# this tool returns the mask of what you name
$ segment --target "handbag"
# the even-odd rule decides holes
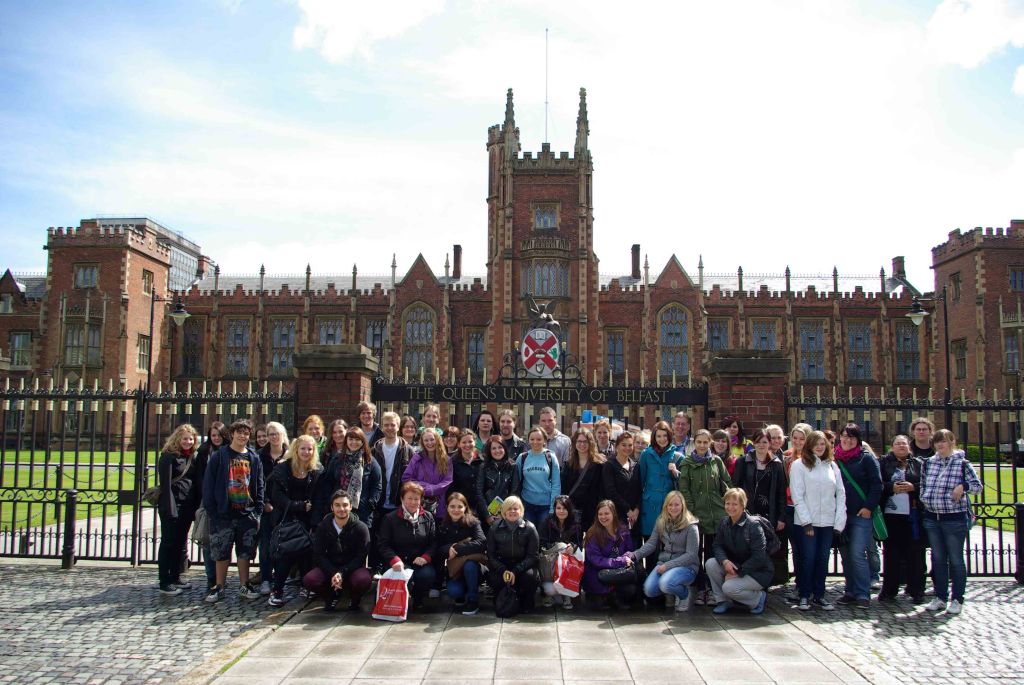
[[[538,568],[542,582],[553,582],[554,578],[555,564],[560,553],[567,548],[567,543],[558,542],[545,549],[540,550],[538,557]]]
[[[583,551],[577,549],[573,555],[564,552],[559,555],[556,562],[554,588],[558,594],[569,597],[575,597],[579,595],[581,582],[584,571]]]
[[[449,578],[453,579],[457,579],[461,577],[463,573],[463,568],[466,562],[470,561],[474,561],[481,565],[486,566],[488,561],[485,553],[480,552],[466,555],[462,555],[452,558],[447,561],[447,569]]]
[[[144,503],[154,507],[158,506],[162,491],[161,485],[154,485],[146,489],[142,494],[141,498]],[[180,481],[188,472],[192,464],[193,456],[189,456],[184,469],[180,475],[172,479],[171,486]]]
[[[520,603],[519,594],[514,585],[505,584],[498,592],[494,600],[495,612],[496,616],[500,618],[510,618],[516,616],[520,611]]]
[[[880,506],[876,505],[871,514],[874,537],[875,541],[885,541],[888,537],[888,532],[883,513]],[[866,500],[866,496],[863,490],[850,475],[843,463],[837,460],[837,462],[845,478],[856,491],[861,498]]]
[[[300,556],[312,552],[313,546],[313,535],[300,520],[291,517],[290,512],[274,529],[271,534],[270,546],[271,556],[278,559],[293,556]]]
[[[634,584],[638,583],[638,573],[635,564],[633,565],[610,569],[601,569],[598,573],[598,580],[604,584],[612,586]]]
[[[413,576],[413,569],[405,569],[401,572],[390,569],[382,575],[378,582],[374,607],[371,615],[375,619],[401,623],[407,619],[409,600],[408,581]]]
[[[191,533],[191,538],[193,542],[202,547],[207,547],[210,543],[210,520],[209,516],[204,508],[200,506],[196,511]]]

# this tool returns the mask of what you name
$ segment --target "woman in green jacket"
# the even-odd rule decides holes
[[[713,557],[713,545],[717,524],[725,515],[723,495],[731,486],[731,479],[724,463],[711,449],[712,437],[709,431],[701,429],[694,435],[694,451],[682,463],[679,468],[678,487],[684,498],[688,509],[699,521],[701,536],[701,558],[700,573],[693,587],[695,591],[694,604],[704,604],[713,602],[710,586],[704,567],[707,559]]]

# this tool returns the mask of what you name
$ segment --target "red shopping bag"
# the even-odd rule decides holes
[[[406,569],[400,572],[389,569],[378,581],[375,605],[371,616],[375,619],[398,622],[406,621],[409,602],[408,582],[413,573],[411,569]]]
[[[583,555],[582,550],[577,550],[574,555],[563,553],[559,554],[556,561],[555,570],[554,589],[561,595],[572,597],[578,596],[580,592],[580,585],[584,570]]]

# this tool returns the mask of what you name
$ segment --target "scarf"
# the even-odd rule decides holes
[[[858,456],[861,454],[861,448],[859,445],[849,450],[844,450],[841,446],[834,448],[834,454],[837,459],[845,463]]]
[[[710,450],[703,455],[699,455],[695,450],[692,454],[691,452],[690,458],[698,465],[702,465],[708,462],[712,456],[712,452]]]
[[[402,511],[404,520],[409,521],[413,523],[417,523],[420,515],[420,511],[418,508],[415,513],[411,513],[402,506]]]
[[[663,456],[665,452],[672,448],[671,443],[662,448],[657,443],[652,441],[651,447],[658,456]]]

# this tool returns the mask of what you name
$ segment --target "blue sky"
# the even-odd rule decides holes
[[[486,128],[503,118],[505,88],[513,87],[524,150],[538,150],[544,136],[544,27],[550,28],[549,140],[556,151],[572,149],[579,86],[587,87],[595,170],[595,244],[603,272],[627,273],[630,243],[639,242],[656,272],[674,252],[692,274],[700,254],[709,270],[831,272],[873,274],[903,253],[912,279],[930,288],[929,249],[956,227],[1003,226],[1024,213],[1024,1],[765,0],[664,5],[623,15],[621,3],[417,0],[402,2],[194,0],[186,2],[0,3],[0,267],[41,271],[46,228],[101,214],[148,215],[194,239],[227,272],[300,273],[308,262],[319,273],[387,273],[394,252],[402,272],[421,251],[439,273],[453,242],[464,245],[464,271],[483,273],[486,242]]]

